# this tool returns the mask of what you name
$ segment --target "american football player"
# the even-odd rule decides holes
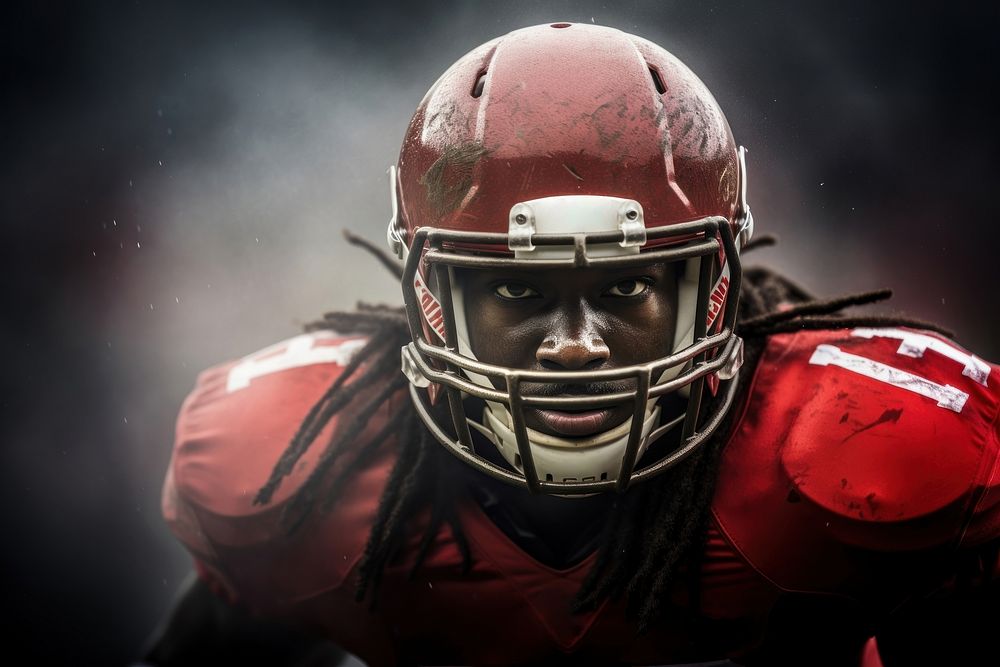
[[[987,664],[997,616],[994,577],[1000,520],[997,370],[927,323],[843,313],[843,308],[884,299],[885,290],[822,301],[771,270],[743,268],[742,255],[759,244],[747,199],[747,161],[717,103],[700,80],[666,50],[641,38],[602,26],[556,23],[515,31],[472,50],[443,74],[418,105],[390,176],[392,210],[385,263],[401,280],[405,309],[362,305],[356,313],[331,313],[294,339],[204,372],[182,409],[162,503],[168,524],[195,558],[198,575],[146,658],[152,664],[334,664],[346,650],[368,664],[680,664],[726,660],[743,665],[832,665]]]

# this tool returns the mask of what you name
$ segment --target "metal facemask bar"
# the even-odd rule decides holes
[[[593,256],[588,247],[630,243],[629,230],[559,234],[533,234],[529,241],[536,246],[572,246],[573,257],[522,260],[508,255],[473,254],[485,248],[509,248],[511,235],[421,228],[416,231],[406,259],[402,281],[404,301],[413,341],[402,349],[403,371],[411,381],[410,393],[420,417],[432,433],[452,454],[495,478],[537,493],[573,495],[613,490],[623,492],[632,482],[650,479],[682,461],[713,434],[736,395],[734,377],[742,360],[742,342],[734,333],[742,271],[731,227],[727,219],[717,216],[645,230],[645,252],[622,256]],[[683,261],[701,257],[693,344],[662,358],[629,367],[588,371],[528,371],[486,364],[458,353],[458,342],[448,267],[491,269],[536,269],[617,268]],[[560,409],[587,409],[629,402],[634,405],[629,435],[616,480],[544,481],[538,478],[528,437],[524,411],[527,406]],[[519,475],[476,454],[463,405],[464,395],[503,404],[509,412],[524,473]],[[653,430],[643,439],[643,418],[648,401],[689,385],[691,393],[683,420],[680,445],[667,456],[639,470],[634,470],[640,448],[672,429],[676,420]],[[522,383],[581,384],[632,379],[635,389],[599,396],[522,396]],[[443,340],[443,346],[427,340],[421,308],[415,280],[421,262],[425,263],[437,284],[436,294],[440,301],[440,315],[434,330]],[[730,273],[730,287],[719,333],[707,335],[707,313],[715,265],[720,249],[724,250]],[[422,388],[437,383],[446,394],[456,438],[448,434],[432,413]],[[705,378],[715,374],[722,380],[720,409],[697,431]],[[466,372],[486,377],[506,390],[485,387],[468,379]],[[681,366],[686,368],[672,379],[661,381],[665,370]]]

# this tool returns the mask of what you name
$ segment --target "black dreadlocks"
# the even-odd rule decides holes
[[[370,595],[374,606],[384,568],[397,553],[408,534],[409,520],[421,509],[430,507],[430,518],[410,573],[411,577],[423,562],[435,537],[447,523],[462,555],[464,570],[471,566],[471,554],[455,510],[462,485],[439,483],[454,462],[423,426],[406,396],[394,417],[360,449],[351,447],[377,409],[407,385],[399,369],[399,348],[411,340],[403,309],[360,303],[356,312],[332,312],[305,329],[368,334],[369,340],[308,414],[253,502],[260,504],[269,502],[275,490],[336,414],[347,415],[331,435],[312,474],[282,512],[289,532],[298,529],[319,501],[321,512],[330,509],[345,481],[396,436],[398,456],[380,501],[359,568],[356,596],[359,601]],[[573,611],[591,609],[604,598],[626,596],[626,612],[636,620],[639,633],[644,631],[667,610],[678,571],[685,567],[695,570],[703,545],[719,457],[738,410],[732,409],[711,439],[687,459],[654,480],[631,488],[615,505],[607,518],[596,561],[578,592]],[[745,342],[745,367],[740,376],[735,405],[741,405],[768,335],[795,330],[868,326],[909,326],[951,334],[932,324],[901,317],[840,315],[841,309],[886,300],[892,293],[886,289],[819,301],[798,284],[767,268],[745,269],[737,327]],[[368,250],[399,278],[402,268],[378,248],[346,232],[347,240]],[[774,237],[764,236],[745,247],[744,252],[776,243]],[[328,480],[335,463],[351,450],[354,457]]]

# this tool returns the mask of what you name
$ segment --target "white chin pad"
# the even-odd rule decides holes
[[[616,480],[618,476],[631,428],[631,417],[613,429],[587,438],[569,439],[549,435],[527,428],[528,439],[537,476],[540,480],[562,482]],[[483,414],[483,426],[471,420],[470,424],[491,440],[511,466],[523,473],[516,437],[511,427],[509,412],[501,405],[489,402]],[[659,424],[660,408],[653,400],[648,403],[646,415],[643,421],[639,451],[636,460],[640,459],[647,446],[647,436]]]

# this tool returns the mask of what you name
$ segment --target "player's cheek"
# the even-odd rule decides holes
[[[532,339],[537,327],[526,326],[522,318],[515,317],[502,309],[484,308],[474,317],[469,318],[470,345],[479,360],[487,363],[512,367],[524,366],[533,356]]]
[[[609,328],[612,332],[610,336],[617,343],[616,347],[629,357],[629,361],[639,363],[669,355],[672,348],[675,318],[672,300],[661,294],[653,294],[627,311],[619,314]]]

